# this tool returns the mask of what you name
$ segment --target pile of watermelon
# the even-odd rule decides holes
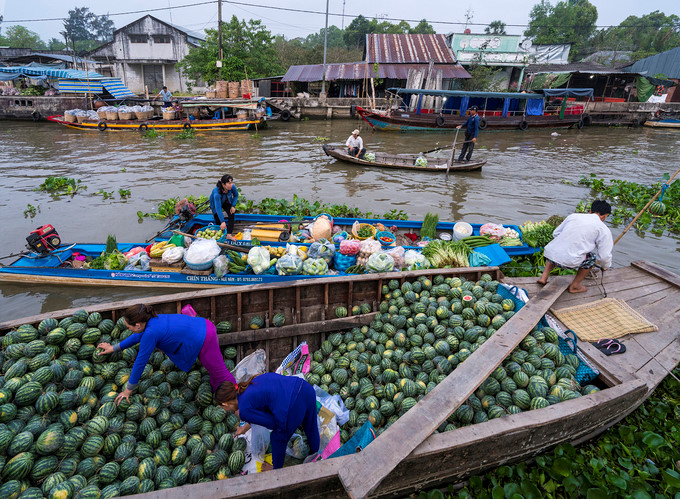
[[[478,282],[435,276],[433,281],[421,276],[415,282],[391,280],[383,288],[379,311],[370,325],[330,335],[314,353],[307,380],[332,394],[339,394],[350,411],[349,420],[341,429],[341,439],[344,443],[368,420],[381,433],[468,358],[514,314],[515,303],[497,293],[498,282],[485,273]],[[579,365],[578,356],[560,353],[557,333],[553,328],[536,326],[503,363],[481,385],[472,396],[441,425],[438,431],[445,431],[528,410],[541,408],[597,391],[594,385],[581,387],[574,376]]]
[[[198,364],[188,373],[178,370],[166,356],[158,351],[153,353],[135,393],[116,407],[114,400],[129,378],[137,347],[100,358],[95,345],[101,342],[117,343],[131,334],[120,319],[117,324],[99,314],[82,310],[63,320],[45,319],[38,326],[24,325],[2,337],[0,358],[0,498],[107,498],[226,478],[240,473],[245,461],[246,440],[232,436],[239,424],[239,417],[214,404],[207,371]],[[236,349],[228,346],[224,351],[227,367],[233,370]]]

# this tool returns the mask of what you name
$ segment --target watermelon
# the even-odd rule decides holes
[[[230,321],[225,320],[220,322],[216,325],[217,334],[225,334],[231,332],[231,328],[232,328]]]
[[[65,439],[64,433],[59,429],[51,427],[41,433],[37,440],[35,445],[37,453],[43,455],[50,455],[56,452],[64,445]]]
[[[249,324],[250,329],[256,330],[261,328],[265,325],[264,321],[261,316],[256,315],[250,319]]]
[[[666,207],[664,203],[661,201],[657,200],[653,202],[652,202],[650,206],[649,207],[649,211],[652,215],[661,216],[665,215],[666,211]]]
[[[282,313],[278,313],[273,316],[272,321],[272,325],[275,327],[280,327],[285,325],[285,315]]]
[[[18,406],[25,406],[34,404],[38,399],[42,393],[42,387],[39,383],[32,381],[22,385],[17,391],[14,398],[14,403]]]
[[[347,317],[348,313],[348,312],[347,308],[343,306],[340,306],[335,308],[335,314],[337,318],[342,318]]]
[[[34,464],[34,455],[29,452],[21,452],[6,462],[6,463],[2,470],[2,477],[8,480],[20,480],[28,476],[31,471]]]

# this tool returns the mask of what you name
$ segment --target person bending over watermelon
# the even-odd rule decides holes
[[[599,259],[601,270],[605,271],[611,266],[613,245],[611,230],[603,223],[611,212],[611,206],[607,201],[597,200],[592,203],[590,213],[577,213],[569,215],[553,232],[554,239],[546,245],[544,252],[546,263],[544,271],[537,283],[543,285],[547,283],[550,272],[556,267],[568,269],[577,269],[577,274],[567,290],[572,293],[579,293],[587,291],[586,287],[581,284],[583,280]]]
[[[302,425],[308,440],[311,455],[319,451],[320,440],[317,420],[316,399],[314,390],[310,384],[301,378],[270,373],[266,373],[258,376],[253,376],[238,384],[227,381],[220,384],[215,394],[216,401],[226,409],[234,412],[244,421],[248,423],[237,430],[236,435],[244,434],[250,428],[250,424],[257,424],[272,430],[270,437],[272,452],[273,469],[283,468],[287,444],[296,429]]]
[[[235,378],[225,366],[219,346],[215,325],[207,319],[179,314],[157,314],[152,306],[141,304],[129,307],[123,315],[124,323],[133,334],[117,344],[101,343],[97,346],[103,350],[98,355],[110,354],[140,344],[138,353],[126,387],[115,399],[117,405],[123,399],[128,399],[136,387],[153,351],[157,348],[168,356],[177,367],[186,372],[190,371],[197,358],[208,371],[213,392],[224,382],[235,383]]]

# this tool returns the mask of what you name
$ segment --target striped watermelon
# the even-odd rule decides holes
[[[2,470],[2,477],[7,480],[20,480],[28,476],[31,471],[34,464],[34,455],[29,452],[22,452],[15,456],[6,463]]]
[[[51,331],[57,327],[58,327],[58,321],[53,318],[47,318],[40,322],[37,329],[40,334],[44,336]]]
[[[38,398],[35,404],[36,409],[38,413],[44,415],[48,413],[58,407],[59,403],[59,395],[55,392],[46,392]]]
[[[245,456],[244,451],[238,450],[233,452],[229,457],[227,465],[233,475],[239,473],[245,464]]]
[[[30,381],[22,385],[17,391],[14,398],[14,404],[20,407],[34,404],[38,399],[42,393],[42,386],[36,382]]]
[[[62,430],[54,427],[50,427],[41,433],[37,440],[35,445],[37,453],[43,455],[50,455],[55,453],[64,445],[65,437]]]

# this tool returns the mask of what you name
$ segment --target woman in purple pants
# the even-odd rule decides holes
[[[98,355],[103,355],[126,349],[139,343],[140,347],[126,387],[116,398],[116,405],[124,398],[129,401],[129,397],[136,387],[153,351],[157,348],[168,356],[178,368],[186,372],[190,371],[197,358],[208,372],[213,393],[224,380],[236,384],[235,378],[225,366],[219,346],[215,325],[207,319],[178,314],[157,314],[152,306],[140,304],[129,307],[123,315],[124,322],[132,334],[118,344],[101,343],[97,347],[104,349]]]

